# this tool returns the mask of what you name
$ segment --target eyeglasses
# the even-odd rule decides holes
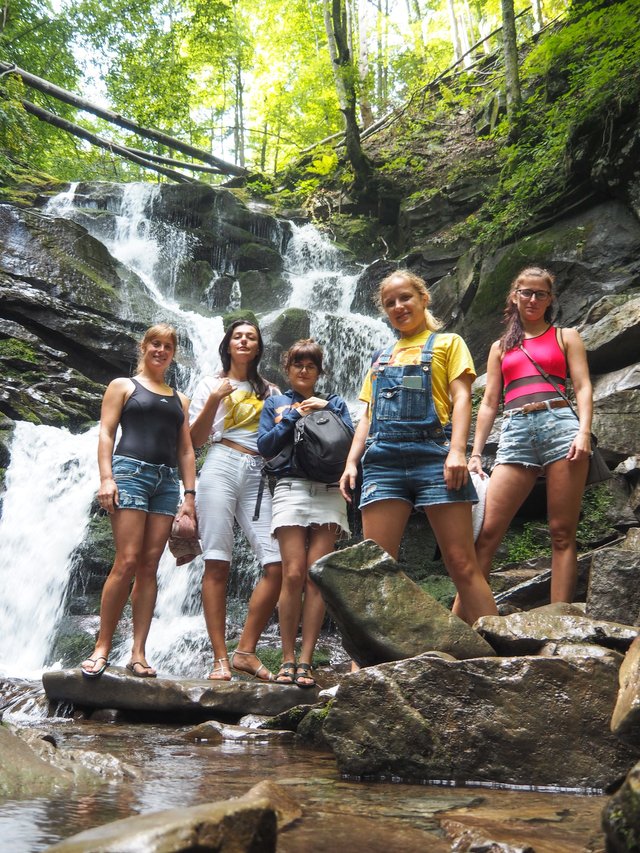
[[[291,365],[296,371],[300,372],[304,370],[311,372],[317,372],[318,368],[316,364],[312,362],[296,362],[294,361]]]
[[[549,291],[541,290],[523,289],[519,289],[515,291],[520,297],[526,300],[530,300],[534,298],[540,301],[545,301],[552,296]]]

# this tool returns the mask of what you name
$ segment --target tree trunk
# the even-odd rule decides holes
[[[363,13],[362,8],[358,6],[357,10],[358,18],[358,67],[360,90],[360,112],[363,128],[366,128],[373,124],[374,116],[369,97],[370,90],[369,79],[369,58],[367,40],[368,33],[366,17]]]
[[[454,53],[454,60],[456,63],[462,58],[462,51],[457,18],[455,9],[454,0],[447,0],[447,7],[450,21],[452,45]]]
[[[87,141],[94,145],[123,157],[143,167],[164,175],[177,182],[186,183],[192,183],[191,179],[179,173],[161,166],[152,164],[149,160],[135,154],[127,148],[106,140],[67,120],[63,119],[36,105],[26,100],[21,101],[25,110],[39,119]]]
[[[505,82],[507,117],[509,122],[511,135],[515,135],[517,128],[517,118],[521,103],[521,99],[518,60],[517,40],[513,0],[501,0],[503,23],[502,31],[505,66]]]
[[[161,144],[219,168],[223,174],[243,176],[247,174],[247,170],[226,162],[207,152],[189,145],[161,132],[141,126],[111,111],[99,107],[86,100],[24,70],[0,61],[0,71],[12,71],[20,76],[27,85],[70,105],[91,113],[122,128],[132,131],[145,138],[151,139]]]
[[[354,188],[359,191],[365,190],[372,171],[369,162],[365,156],[360,143],[360,132],[356,117],[356,96],[355,85],[356,73],[349,50],[345,0],[323,0],[325,23],[339,102],[345,121],[345,141],[347,156],[354,171]]]

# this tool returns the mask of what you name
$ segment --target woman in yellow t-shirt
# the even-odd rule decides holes
[[[401,337],[394,347],[379,355],[367,375],[359,398],[368,406],[357,427],[340,485],[343,495],[349,502],[356,483],[358,463],[363,462],[363,482],[360,506],[364,533],[397,560],[402,536],[413,507],[423,508],[434,532],[447,569],[457,589],[467,619],[472,623],[481,616],[498,613],[493,596],[476,560],[472,531],[471,506],[477,498],[467,470],[466,448],[471,416],[471,385],[475,376],[473,361],[464,341],[457,334],[435,333],[440,325],[428,310],[430,299],[424,280],[409,271],[401,269],[381,281],[378,292],[379,305]]]

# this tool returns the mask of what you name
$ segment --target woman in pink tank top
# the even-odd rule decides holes
[[[575,591],[577,576],[577,555],[576,534],[591,449],[592,390],[585,349],[579,334],[575,329],[561,329],[553,326],[554,276],[545,269],[530,267],[523,270],[512,283],[506,302],[505,314],[506,330],[502,338],[492,345],[488,359],[486,388],[478,413],[473,447],[468,466],[470,471],[482,474],[482,454],[504,395],[504,414],[499,444],[487,494],[484,523],[476,543],[477,561],[488,579],[493,557],[515,514],[530,492],[542,470],[546,478],[547,505],[552,551],[551,602],[572,602]],[[558,390],[565,393],[567,374],[571,380],[577,403],[579,422]],[[463,616],[460,604],[456,601],[454,611]],[[534,361],[543,369],[546,377],[541,374]]]

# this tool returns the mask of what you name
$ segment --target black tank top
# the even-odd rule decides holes
[[[123,407],[120,422],[122,433],[115,454],[158,465],[162,464],[172,467],[177,467],[177,456],[178,436],[184,420],[184,413],[178,393],[174,390],[171,396],[148,391],[137,379],[132,379],[135,388]]]

